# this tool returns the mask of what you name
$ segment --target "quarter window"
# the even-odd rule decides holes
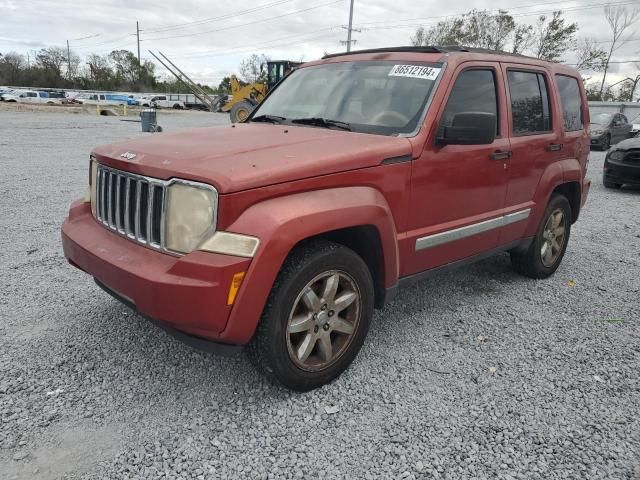
[[[497,100],[495,76],[493,70],[483,69],[466,70],[459,75],[451,92],[442,118],[440,123],[440,127],[451,126],[455,115],[459,113],[468,112],[473,112],[490,113],[495,115],[496,127],[497,134],[499,134],[499,129]]]
[[[514,135],[528,135],[549,132],[552,128],[549,99],[546,79],[544,75],[540,73],[509,70],[508,78],[511,101],[513,131]]]
[[[556,75],[556,82],[558,86],[559,95],[562,106],[564,129],[566,131],[575,131],[582,130],[584,125],[582,112],[583,110],[582,98],[580,92],[578,81],[576,78],[570,77],[563,75]]]

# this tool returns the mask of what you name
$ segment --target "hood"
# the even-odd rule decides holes
[[[213,184],[220,193],[229,193],[274,184],[350,170],[376,166],[386,159],[411,154],[411,143],[407,138],[373,135],[309,127],[248,123],[225,127],[201,128],[169,134],[165,133],[151,135],[128,141],[95,148],[93,153],[99,161],[115,168],[162,179],[177,177]],[[136,156],[129,160],[120,156],[126,152]]]
[[[612,151],[619,150],[640,149],[640,138],[634,137],[635,138],[626,139],[617,143],[612,147]]]
[[[600,123],[593,123],[593,122],[589,124],[589,128],[592,130],[604,130],[608,128],[608,125],[598,124]]]

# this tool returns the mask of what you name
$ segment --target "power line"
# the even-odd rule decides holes
[[[390,29],[394,28],[413,27],[433,24],[437,23],[437,19],[443,19],[459,17],[469,12],[458,13],[432,17],[414,18],[408,19],[388,20],[376,22],[365,22],[357,24],[358,27],[363,27],[367,30]],[[623,1],[594,4],[590,4],[573,7],[562,7],[561,5],[551,10],[541,10],[530,12],[524,12],[511,15],[513,17],[520,17],[551,13],[560,10],[563,12],[586,10],[603,7],[607,5],[616,6],[622,6],[626,5],[637,4],[637,1],[628,1]],[[424,19],[429,21],[425,22],[391,25],[371,26],[367,27],[367,25],[375,25],[390,22],[402,22],[409,21],[416,22]],[[546,5],[553,4],[558,4],[558,2],[548,2],[518,7],[513,7],[512,9]],[[488,13],[498,13],[503,10],[489,10]]]
[[[219,50],[181,54],[177,53],[171,54],[171,58],[188,58],[225,56],[230,54],[239,53],[246,50],[265,49],[275,48],[283,45],[287,46],[291,45],[291,41],[296,38],[296,42],[303,42],[319,38],[328,37],[327,33],[320,35],[313,35],[320,32],[330,32],[333,36],[339,27],[329,27],[299,34],[289,35],[281,37],[257,44],[240,45],[230,49],[226,49],[222,52]],[[288,42],[278,44],[278,42],[282,42],[287,39]],[[307,37],[312,34],[312,37]],[[297,38],[302,36],[304,38]]]
[[[317,5],[307,8],[293,11],[283,14],[237,25],[232,25],[212,30],[170,36],[146,38],[141,41],[165,40],[166,39],[180,38],[196,36],[211,33],[215,33],[231,29],[235,29],[240,27],[252,25],[269,21],[317,9],[343,2],[345,0],[335,0],[330,2]]]
[[[142,32],[153,33],[173,30],[208,23],[214,21],[227,19],[266,9],[286,3],[289,3],[294,0],[278,0],[271,3],[258,6],[247,9],[234,12],[215,17],[208,18],[190,22],[186,22],[178,24],[169,25],[147,30],[141,30]]]

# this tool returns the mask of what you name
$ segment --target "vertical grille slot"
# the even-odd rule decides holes
[[[156,185],[152,187],[154,192],[153,195],[154,202],[153,202],[151,218],[151,243],[162,246],[161,230],[164,198],[164,187]]]
[[[135,241],[155,249],[166,251],[164,226],[165,222],[165,213],[164,206],[166,199],[166,190],[171,182],[164,181],[114,169],[98,163],[96,179],[96,203],[95,216],[97,220],[114,231]],[[211,188],[216,190],[202,183],[202,188]]]
[[[147,230],[148,220],[149,192],[149,184],[145,181],[139,181],[140,194],[139,197],[139,229],[137,233],[137,237],[143,242],[146,242],[148,239],[148,234]]]

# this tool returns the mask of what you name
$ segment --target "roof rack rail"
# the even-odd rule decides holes
[[[325,55],[323,59],[331,58],[341,56],[361,54],[383,53],[402,52],[425,53],[480,53],[498,55],[508,56],[527,57],[525,55],[483,48],[470,47],[455,45],[447,45],[445,46],[411,46],[389,47],[373,49],[359,50]]]
[[[380,53],[403,52],[426,53],[446,53],[446,48],[433,46],[402,46],[400,47],[389,47],[373,49],[358,50],[347,52],[328,54],[322,57],[324,59],[336,57],[340,56],[360,54]]]

